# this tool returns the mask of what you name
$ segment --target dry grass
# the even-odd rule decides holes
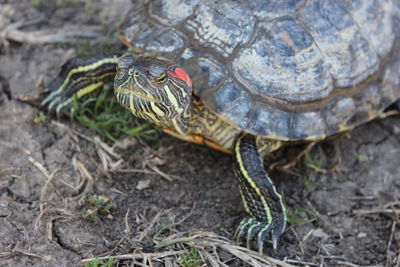
[[[284,261],[261,255],[254,251],[234,244],[228,239],[211,232],[195,231],[184,233],[177,233],[169,236],[157,242],[153,248],[160,252],[144,253],[136,249],[133,253],[120,255],[108,255],[103,257],[99,257],[100,260],[106,260],[111,258],[119,260],[129,260],[133,263],[142,266],[153,266],[157,264],[167,265],[167,262],[173,266],[180,266],[183,256],[189,252],[195,250],[201,259],[201,266],[230,266],[230,262],[240,260],[242,264],[246,264],[257,267],[270,266],[277,266],[288,267],[293,265]],[[90,262],[97,258],[88,258],[82,260],[83,263]],[[223,251],[225,252],[223,257],[221,256]],[[228,259],[227,255],[231,256]]]

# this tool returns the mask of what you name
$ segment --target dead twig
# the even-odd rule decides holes
[[[394,201],[396,202],[392,202],[388,203],[381,207],[376,208],[364,209],[359,209],[353,210],[353,214],[354,213],[357,215],[365,215],[374,214],[378,213],[391,216],[390,215],[394,216],[394,220],[397,222],[399,222],[399,220],[400,208],[396,208],[396,206],[400,206],[400,201]]]
[[[181,178],[179,176],[168,174],[160,170],[158,167],[154,166],[149,166],[149,168],[150,168],[156,173],[167,180],[171,182],[171,181],[176,180],[181,180]]]
[[[128,220],[129,216],[130,209],[129,207],[124,217],[125,231],[126,234],[129,234],[131,232]]]
[[[350,263],[352,262],[341,261],[337,261],[336,264],[338,265],[345,266],[354,267],[358,267],[361,265]],[[364,266],[367,267],[383,267],[380,265],[367,265],[369,266]]]
[[[397,110],[391,110],[387,111],[383,113],[378,116],[381,120],[382,119],[386,118],[390,116],[395,116],[400,114],[400,112]]]
[[[20,22],[15,22],[4,27],[0,34],[0,38],[10,41],[27,44],[35,45],[39,45],[49,43],[75,43],[80,40],[85,39],[94,39],[99,37],[99,34],[94,31],[86,32],[77,30],[61,29],[31,31],[31,32],[19,30],[20,26],[21,27],[25,25]]]
[[[109,146],[98,137],[96,136],[92,138],[72,129],[64,124],[56,121],[52,121],[52,124],[63,129],[77,142],[77,137],[79,137],[94,144],[96,147],[97,154],[99,158],[101,163],[99,167],[100,171],[107,177],[110,177],[109,172],[117,171],[119,167],[124,161],[121,155],[120,155],[114,151],[114,148]]]
[[[301,264],[307,266],[320,266],[317,264],[313,263],[299,260],[295,260],[289,259],[286,261],[289,263],[297,264]]]
[[[318,143],[316,142],[312,142],[308,144],[305,149],[302,150],[296,157],[296,158],[282,167],[284,169],[290,169],[294,167],[301,159],[305,154],[312,150],[312,148]]]
[[[72,157],[72,164],[76,170],[80,173],[81,177],[83,178],[78,186],[79,190],[84,186],[84,190],[77,196],[75,198],[83,199],[86,195],[86,194],[92,190],[94,184],[94,180],[92,176],[88,170],[86,168],[83,163],[76,159],[76,157]]]
[[[140,234],[136,239],[134,240],[139,242],[141,241],[146,237],[147,237],[150,232],[156,223],[163,215],[168,213],[171,212],[172,209],[168,209],[166,210],[162,210],[160,211],[155,215],[147,226]]]
[[[143,257],[145,256],[157,259],[160,259],[166,257],[180,255],[186,252],[182,250],[180,251],[172,251],[156,253],[141,253],[133,254],[135,253],[129,254],[115,255],[111,256],[107,256],[92,258],[87,258],[82,260],[82,263],[88,262],[92,261],[96,259],[103,260],[107,260],[111,258],[119,260],[137,260],[145,258]]]
[[[387,215],[392,215],[397,213],[398,214],[400,213],[400,209],[394,209],[396,210],[390,209],[381,209],[378,208],[374,209],[361,209],[353,210],[353,213],[357,215],[363,215],[374,214],[379,213]]]
[[[129,169],[123,169],[115,170],[115,172],[126,173],[143,173],[157,175],[159,174],[157,172],[144,169],[136,169],[133,168]]]
[[[168,174],[162,171],[157,167],[166,163],[166,160],[162,157],[163,156],[158,154],[154,154],[149,157],[142,162],[143,169],[144,168],[148,167],[149,168],[162,177],[169,181],[177,180],[181,180],[182,179],[178,176]]]
[[[393,221],[392,228],[391,227],[391,232],[388,243],[386,253],[387,258],[386,262],[386,266],[391,266],[392,264],[391,254],[390,252],[391,246],[393,239],[396,227],[396,221]]]
[[[47,255],[43,255],[35,254],[30,252],[19,250],[13,250],[12,253],[14,255],[18,254],[30,257],[39,258],[45,261],[49,261],[53,258],[51,256]]]

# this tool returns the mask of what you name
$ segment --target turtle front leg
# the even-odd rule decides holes
[[[246,134],[239,137],[235,144],[234,155],[234,168],[235,174],[239,180],[239,185],[242,201],[246,211],[250,216],[242,220],[235,234],[238,239],[246,239],[248,248],[250,241],[256,237],[260,253],[262,253],[264,241],[270,239],[275,250],[279,237],[285,229],[286,219],[285,209],[281,197],[277,191],[272,181],[264,170],[262,158],[259,151],[255,136]]]
[[[45,90],[43,94],[44,99],[42,100],[41,105],[50,111],[54,111],[58,114],[65,111],[73,112],[73,98],[79,99],[97,90],[107,82],[113,79],[115,75],[118,58],[117,56],[112,55],[110,56],[82,57],[77,57],[70,59],[65,63],[63,65],[59,74],[50,84]]]

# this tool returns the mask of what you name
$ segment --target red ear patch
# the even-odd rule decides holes
[[[176,68],[175,71],[176,72],[168,71],[168,73],[169,75],[176,78],[181,80],[185,82],[187,85],[191,87],[192,86],[192,82],[190,78],[187,74],[184,69],[180,68]]]

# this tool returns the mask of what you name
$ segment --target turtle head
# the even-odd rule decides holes
[[[120,104],[131,110],[134,115],[154,123],[164,128],[170,128],[175,130],[179,133],[183,133],[187,132],[191,111],[191,107],[192,85],[191,80],[184,70],[173,63],[151,57],[142,56],[136,57],[129,55],[124,55],[119,59],[114,84],[114,92]]]

